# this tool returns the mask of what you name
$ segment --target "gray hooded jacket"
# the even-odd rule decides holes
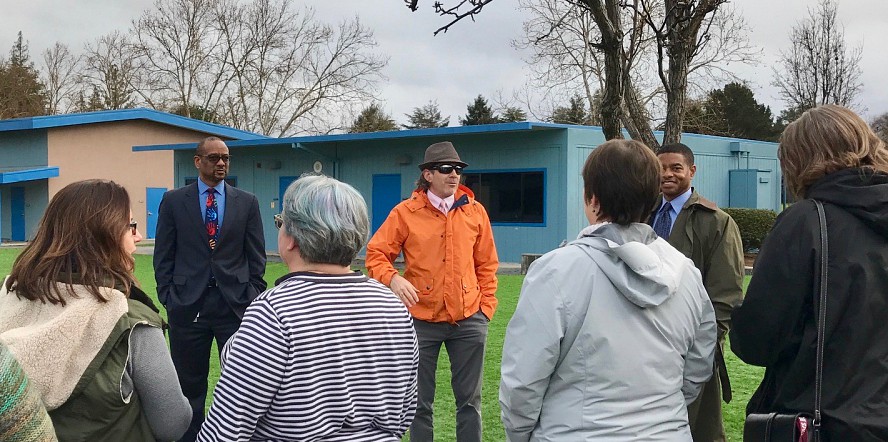
[[[711,376],[716,335],[715,315],[694,263],[657,236],[647,224],[623,226],[609,224],[588,227],[576,240],[543,256],[532,264],[523,285],[517,309],[508,326],[503,350],[500,403],[508,441],[626,440],[691,441],[686,408]]]

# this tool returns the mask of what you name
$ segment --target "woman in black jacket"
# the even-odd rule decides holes
[[[765,377],[747,406],[747,413],[780,412],[813,412],[817,337],[817,324],[820,244],[819,220],[813,199],[824,203],[828,230],[828,277],[822,394],[823,430],[824,440],[888,440],[888,149],[861,118],[845,107],[826,105],[809,110],[787,127],[781,138],[778,155],[788,188],[800,200],[781,213],[762,248],[743,304],[732,313],[731,348],[745,362],[767,368]]]

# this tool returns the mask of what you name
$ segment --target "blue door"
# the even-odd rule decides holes
[[[25,208],[25,187],[10,187],[10,194],[11,218],[11,234],[10,238],[15,241],[26,241]]]
[[[374,174],[372,181],[372,230],[371,234],[376,232],[376,231],[386,219],[390,212],[401,200],[401,174]]]
[[[283,196],[288,186],[293,182],[299,178],[298,176],[284,176],[279,178],[279,196],[278,203],[275,209],[274,213],[281,213],[282,209]]]
[[[146,237],[150,239],[155,238],[156,232],[158,212],[160,203],[167,188],[158,188],[150,187],[146,189],[146,218],[147,224],[145,228]]]

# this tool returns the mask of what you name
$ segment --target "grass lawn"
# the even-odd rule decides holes
[[[515,309],[523,277],[519,275],[500,275],[498,292],[499,306],[496,314],[489,326],[482,401],[484,425],[484,441],[505,441],[504,431],[499,418],[498,394],[500,374],[501,353],[506,326]],[[745,365],[729,351],[726,357],[733,388],[733,400],[731,404],[723,404],[728,441],[741,441],[745,406],[765,372],[762,368]],[[455,441],[455,416],[454,401],[450,387],[450,367],[443,348],[438,367],[435,414],[436,430],[436,441]],[[136,276],[142,287],[148,294],[154,296],[156,291],[151,255],[136,255]],[[20,249],[2,248],[0,252],[0,275],[6,275]],[[282,263],[269,263],[265,277],[271,287],[276,279],[288,272]],[[220,371],[217,356],[211,359],[211,374],[210,387],[214,386]]]

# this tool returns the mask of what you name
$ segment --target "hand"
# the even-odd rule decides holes
[[[393,277],[390,283],[390,288],[395,295],[403,302],[406,307],[411,307],[419,302],[418,291],[408,280],[401,276],[396,274]]]

